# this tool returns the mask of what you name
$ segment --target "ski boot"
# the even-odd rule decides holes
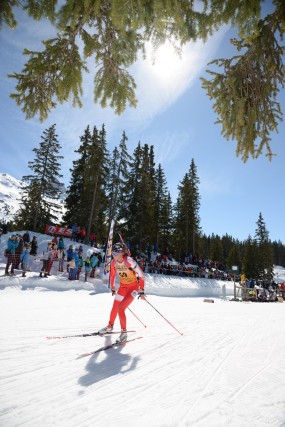
[[[126,342],[128,337],[127,332],[126,330],[121,330],[121,333],[119,337],[116,341],[116,342],[120,344],[121,343]]]
[[[102,336],[109,333],[113,331],[113,326],[112,324],[108,324],[107,326],[99,330],[98,333],[101,337]]]

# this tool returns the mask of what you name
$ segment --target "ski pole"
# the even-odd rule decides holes
[[[130,256],[131,256],[130,250],[128,249],[123,239],[121,234],[119,232],[118,234],[121,242],[127,249],[127,255]]]
[[[129,311],[137,318],[137,321],[138,319],[140,323],[146,328],[147,327],[136,315],[128,306]]]
[[[163,318],[165,320],[181,335],[183,335],[183,333],[181,333],[178,329],[173,326],[175,325],[171,325],[173,324],[167,320],[152,304],[145,298],[145,300],[154,310],[158,312],[158,314],[160,314]]]

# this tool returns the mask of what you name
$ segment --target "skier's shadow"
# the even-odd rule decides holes
[[[109,349],[104,353],[104,360],[96,361],[101,352],[95,354],[90,357],[88,362],[86,368],[87,373],[79,378],[78,382],[81,386],[86,387],[110,377],[125,373],[135,369],[140,358],[138,357],[132,357],[128,354],[122,354],[121,352],[124,347],[124,345]],[[105,345],[108,345],[111,341],[110,337],[107,337]]]

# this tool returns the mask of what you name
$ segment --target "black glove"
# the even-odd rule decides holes
[[[140,289],[142,290],[139,290],[139,294],[138,299],[142,296],[140,295],[144,295],[144,290]]]
[[[116,291],[114,290],[110,291],[112,292],[112,296],[116,295]]]

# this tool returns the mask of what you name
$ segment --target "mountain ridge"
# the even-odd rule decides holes
[[[20,197],[20,191],[25,184],[20,180],[4,172],[0,172],[0,223],[7,223],[13,220],[16,213],[19,210],[21,202]],[[64,204],[65,194],[65,187],[63,186],[61,195],[60,199],[55,202],[58,203]],[[61,210],[64,211],[64,209]]]

